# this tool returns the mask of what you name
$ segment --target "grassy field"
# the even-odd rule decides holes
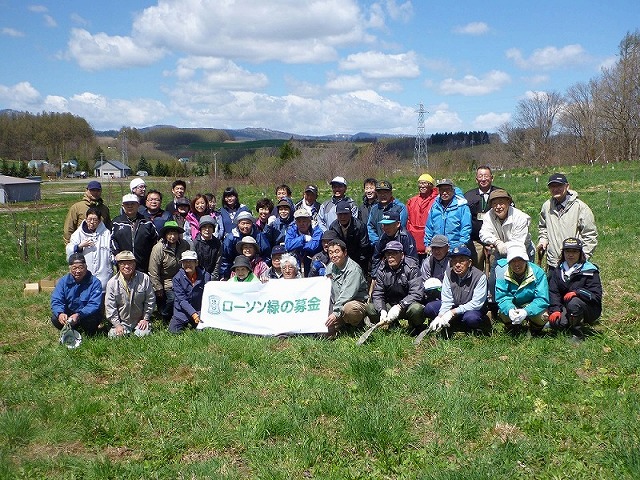
[[[639,312],[640,258],[637,252],[640,211],[638,189],[639,163],[573,168],[567,170],[570,182],[594,211],[600,235],[594,262],[600,266],[605,292],[605,310],[596,335],[575,346],[563,336],[509,338],[498,327],[491,338],[457,336],[450,340],[427,339],[417,349],[403,329],[375,333],[367,344],[357,348],[354,335],[330,341],[302,337],[283,340],[236,335],[210,330],[173,336],[158,328],[152,337],[111,341],[103,337],[85,340],[78,350],[63,349],[49,320],[49,295],[22,296],[23,283],[62,275],[66,270],[61,233],[67,207],[81,196],[86,182],[44,183],[42,202],[0,209],[0,335],[0,478],[138,479],[237,478],[286,479],[294,478],[571,479],[640,478],[640,339]],[[536,219],[540,206],[547,197],[546,180],[550,171],[518,171],[497,173],[495,183],[510,190],[519,207]],[[392,178],[397,197],[404,201],[415,192],[415,176]],[[105,184],[104,193],[114,213],[126,184]],[[265,190],[238,185],[243,201],[252,207]],[[21,260],[18,238],[26,225],[28,260]],[[465,190],[473,186],[473,175],[468,173],[453,179]],[[168,193],[168,182],[150,178],[148,184]],[[190,184],[190,192],[211,189],[203,182]],[[321,184],[321,198],[330,190]],[[354,199],[362,193],[350,187]]]

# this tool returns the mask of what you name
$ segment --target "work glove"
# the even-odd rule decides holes
[[[552,313],[549,315],[549,323],[552,325],[557,325],[559,322],[561,318],[561,312],[557,311]]]
[[[387,320],[390,322],[394,321],[398,319],[400,315],[402,310],[401,306],[399,304],[395,305],[389,310]]]
[[[512,320],[512,324],[517,325],[519,325],[523,323],[527,316],[527,311],[524,309],[515,309],[515,315],[513,319]]]
[[[307,243],[311,241],[312,239],[311,235],[304,235],[304,239]]]
[[[577,296],[577,293],[574,291],[570,291],[563,296],[563,300],[565,303],[570,301],[572,298]]]
[[[440,316],[443,322],[443,327],[448,327],[450,326],[450,322],[454,316],[453,310],[449,310]]]
[[[448,327],[449,323],[445,321],[443,317],[439,316],[437,316],[430,324],[428,328],[427,329],[428,332],[436,332],[440,331],[443,327]]]
[[[517,317],[517,313],[518,309],[514,308],[509,310],[508,315],[513,324],[513,322]]]
[[[379,322],[382,323],[386,323],[388,319],[388,314],[386,310],[381,310],[380,314],[380,318]]]

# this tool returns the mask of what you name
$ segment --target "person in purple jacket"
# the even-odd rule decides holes
[[[173,278],[173,290],[175,296],[173,314],[169,324],[169,331],[172,333],[180,333],[190,325],[195,328],[199,322],[203,297],[204,285],[211,280],[211,275],[199,266],[198,268],[198,257],[195,251],[188,250],[182,253],[181,260],[181,268]]]

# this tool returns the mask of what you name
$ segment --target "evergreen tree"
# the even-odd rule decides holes
[[[21,161],[19,165],[18,174],[18,176],[22,178],[26,178],[29,174],[29,169],[27,165],[24,161]]]
[[[149,172],[151,168],[150,164],[148,163],[143,155],[141,155],[139,161],[137,165],[136,171],[145,171]]]
[[[1,173],[3,175],[8,175],[9,173],[9,167],[5,158],[2,160]]]

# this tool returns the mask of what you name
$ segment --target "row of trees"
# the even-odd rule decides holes
[[[573,85],[563,94],[556,92],[535,92],[530,97],[519,102],[512,122],[502,126],[500,132],[512,154],[526,165],[546,164],[558,161],[562,157],[591,163],[639,159],[640,155],[640,30],[635,32],[627,34],[620,43],[618,59],[613,66],[603,69],[599,75],[589,81]]]
[[[16,160],[35,160],[63,159],[78,156],[92,146],[95,138],[94,132],[86,120],[68,113],[43,112],[35,115],[27,112],[5,112],[0,118],[0,157]]]

